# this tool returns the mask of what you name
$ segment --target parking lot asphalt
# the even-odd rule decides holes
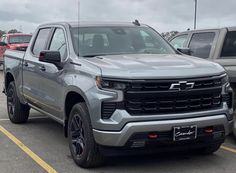
[[[233,137],[228,137],[225,142],[222,148],[212,155],[207,156],[185,153],[166,153],[153,155],[137,156],[133,157],[129,156],[108,158],[106,164],[102,167],[88,170],[82,169],[75,165],[70,155],[67,140],[64,136],[62,126],[38,112],[31,110],[30,119],[25,125],[19,125],[13,124],[8,120],[6,106],[6,98],[1,92],[0,97],[0,173],[40,173],[46,172],[71,173],[96,172],[103,173],[113,173],[119,172],[126,173],[133,172],[137,173],[141,172],[170,173],[219,173],[236,173],[236,143]],[[2,92],[3,79],[3,75],[0,70],[0,88]]]

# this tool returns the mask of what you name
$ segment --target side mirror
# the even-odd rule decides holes
[[[191,55],[192,51],[188,48],[177,48],[177,52],[178,51],[182,53],[187,55]]]
[[[0,42],[0,46],[6,46],[8,45],[4,42]]]
[[[40,52],[39,61],[53,64],[60,70],[63,68],[61,61],[61,56],[59,51],[42,51]]]

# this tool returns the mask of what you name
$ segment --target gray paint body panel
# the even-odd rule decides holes
[[[62,27],[67,36],[68,52],[68,56],[64,62],[64,68],[60,71],[53,65],[39,62],[37,57],[34,57],[31,52],[31,46],[35,38],[35,34],[25,55],[22,52],[7,50],[4,56],[5,60],[5,64],[4,68],[5,74],[10,73],[13,75],[17,86],[17,92],[19,97],[23,103],[29,103],[34,108],[52,117],[60,123],[65,123],[66,118],[65,111],[65,98],[69,92],[75,92],[81,95],[84,99],[88,108],[93,129],[94,129],[95,139],[99,144],[119,146],[123,145],[126,141],[128,135],[127,131],[134,133],[145,128],[145,131],[152,130],[155,125],[164,122],[176,122],[176,125],[180,125],[186,120],[190,121],[193,118],[205,117],[209,119],[220,114],[220,118],[215,121],[220,123],[225,126],[227,135],[231,130],[230,123],[226,118],[232,116],[232,110],[229,110],[226,104],[220,109],[210,111],[196,112],[192,112],[181,114],[168,114],[148,116],[131,116],[124,110],[116,110],[111,118],[107,120],[101,119],[101,105],[104,100],[116,100],[119,96],[119,92],[102,90],[97,87],[95,80],[96,76],[101,76],[116,79],[177,79],[196,78],[220,75],[225,73],[224,69],[218,64],[202,59],[174,54],[172,55],[130,55],[113,55],[96,58],[83,58],[76,55],[73,49],[69,28],[71,24],[65,23],[57,23],[55,24],[49,24],[40,26],[36,32],[41,28],[46,27]],[[103,135],[107,131],[120,134],[119,136],[115,135],[119,140],[118,142],[110,138],[111,134]],[[44,65],[46,68],[45,73],[39,70],[37,65]],[[204,123],[209,126],[214,122],[214,118],[210,121]],[[22,67],[27,60],[29,62],[28,67]],[[162,124],[161,127],[170,127],[170,124]],[[87,25],[83,24],[82,26],[94,26],[90,24]],[[107,137],[111,142],[104,140]],[[204,118],[198,120],[204,121]],[[102,131],[99,135],[98,131]],[[155,130],[158,130],[157,125]]]

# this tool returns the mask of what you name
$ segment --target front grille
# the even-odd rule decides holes
[[[153,114],[174,113],[179,113],[208,110],[217,108],[221,107],[222,103],[222,98],[221,94],[222,90],[221,82],[221,78],[217,78],[212,78],[197,79],[181,80],[173,80],[157,82],[150,81],[130,83],[129,88],[125,91],[124,95],[125,109],[132,115],[149,115]],[[174,83],[178,83],[180,81],[194,82],[194,86],[190,89],[178,90],[170,90],[170,86]]]
[[[208,78],[191,79],[187,80],[186,79],[176,80],[164,80],[160,81],[150,80],[146,80],[145,82],[139,81],[135,81],[129,84],[128,83],[129,89],[129,90],[136,91],[165,91],[169,90],[169,89],[173,83],[177,83],[180,81],[184,81],[193,82],[195,83],[193,89],[197,89],[213,87],[218,87],[222,85],[221,80],[221,78],[217,77],[211,77],[210,79]]]
[[[116,102],[103,102],[102,105],[102,111],[101,111],[103,119],[109,119],[115,111],[117,109],[121,109],[126,110],[129,114],[134,115],[156,115],[166,113],[181,113],[199,111],[209,110],[219,108],[222,106],[222,101],[227,100],[228,105],[230,101],[229,97],[222,98],[222,76],[217,77],[213,77],[193,79],[167,80],[140,80],[120,81],[126,83],[126,89],[122,92],[124,92],[124,101],[115,103]],[[172,84],[177,84],[181,81],[185,81],[188,83],[195,83],[191,88],[178,89],[170,90]]]
[[[140,99],[135,98],[131,99],[131,98],[127,100],[125,105],[126,109],[129,113],[134,115],[139,114],[148,114],[165,113],[180,112],[197,111],[215,108],[221,106],[221,97],[220,93],[216,93],[212,94],[208,94],[183,96],[172,96],[161,98],[157,95],[150,98],[141,97]]]

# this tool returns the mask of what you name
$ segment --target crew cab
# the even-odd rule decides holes
[[[1,37],[0,42],[0,67],[3,63],[3,55],[6,49],[18,50],[25,51],[32,36],[31,34],[18,33],[14,33],[12,34],[5,34]]]
[[[87,168],[100,165],[104,160],[105,156],[115,154],[143,153],[144,152],[151,153],[158,151],[177,149],[182,150],[196,150],[202,153],[214,153],[224,141],[225,137],[232,131],[233,124],[232,93],[225,70],[218,64],[202,59],[183,55],[170,46],[155,30],[148,26],[136,21],[132,23],[105,23],[71,22],[46,24],[39,26],[32,38],[26,52],[14,50],[7,50],[4,55],[5,93],[7,97],[7,107],[10,120],[14,123],[24,123],[28,121],[29,112],[31,108],[47,115],[63,125],[65,134],[68,138],[69,146],[73,160],[80,166]]]

